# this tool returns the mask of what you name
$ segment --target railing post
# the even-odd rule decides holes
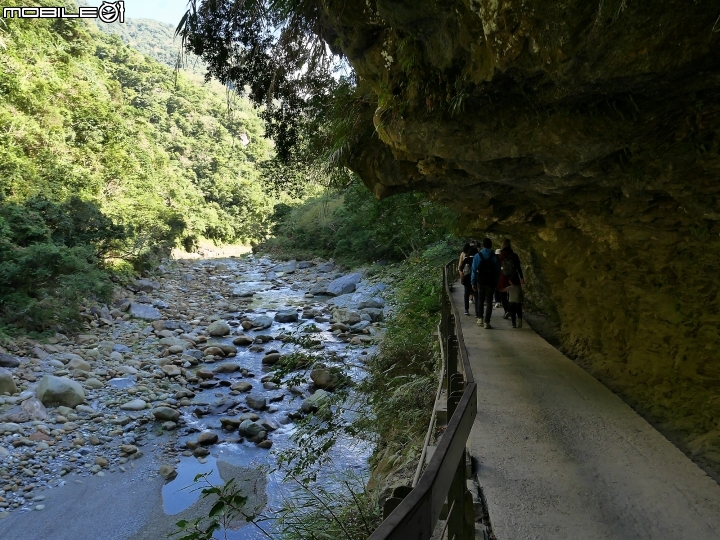
[[[465,492],[466,488],[465,475],[465,451],[463,451],[456,470],[453,479],[448,495],[448,507],[452,506],[453,510],[452,514],[448,516],[448,539],[461,540],[470,540],[470,538],[465,536],[465,528],[464,524],[465,520]]]

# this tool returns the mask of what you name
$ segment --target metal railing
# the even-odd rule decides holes
[[[477,411],[477,387],[471,370],[461,329],[459,312],[452,302],[450,295],[456,278],[456,261],[452,261],[443,268],[442,308],[440,326],[441,348],[445,367],[444,372],[447,395],[447,428],[427,466],[414,487],[394,492],[393,496],[402,499],[371,536],[368,540],[430,540],[445,507],[447,509],[442,534],[437,540],[470,540],[474,538],[474,518],[472,497],[466,486],[466,445]]]

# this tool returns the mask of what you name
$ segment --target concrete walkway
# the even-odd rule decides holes
[[[613,393],[528,328],[512,329],[509,322],[502,319],[502,310],[494,310],[491,330],[485,330],[475,324],[475,317],[461,315],[463,333],[478,388],[478,414],[470,440],[473,456],[480,461],[478,478],[488,504],[491,524],[498,540],[555,539],[579,540],[642,539],[673,540],[720,540],[720,486]],[[462,287],[455,287],[452,299],[462,314]]]

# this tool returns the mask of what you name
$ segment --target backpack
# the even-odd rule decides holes
[[[473,260],[473,256],[469,256],[464,258],[462,264],[462,277],[461,284],[469,284],[469,279],[471,272],[471,268]]]
[[[476,284],[481,286],[494,287],[498,284],[496,279],[493,257],[497,256],[494,254],[489,258],[484,258],[480,252],[479,255],[480,261],[476,273]]]
[[[506,276],[511,277],[518,273],[518,270],[515,263],[515,257],[513,256],[509,258],[504,258],[501,264],[501,269],[502,273]]]

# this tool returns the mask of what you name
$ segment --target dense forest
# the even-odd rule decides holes
[[[190,249],[200,237],[222,242],[247,241],[265,236],[273,203],[263,190],[258,165],[272,156],[272,146],[264,137],[263,126],[253,106],[239,96],[228,103],[217,90],[194,82],[123,44],[118,37],[99,32],[83,20],[8,20],[0,32],[0,176],[0,243],[0,318],[33,329],[68,320],[72,314],[63,308],[88,295],[99,295],[108,290],[105,274],[94,269],[140,269],[147,260],[177,244]]]

